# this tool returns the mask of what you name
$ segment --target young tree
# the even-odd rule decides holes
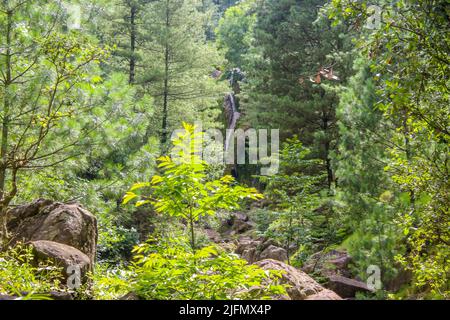
[[[304,257],[335,243],[338,239],[339,227],[333,211],[327,208],[327,197],[322,197],[321,192],[326,186],[326,172],[322,171],[320,175],[315,172],[321,161],[320,159],[308,159],[311,151],[303,146],[296,136],[284,143],[280,156],[280,171],[277,175],[259,178],[266,185],[265,195],[271,203],[270,208],[276,212],[274,221],[269,225],[265,235],[278,241],[284,246],[288,254],[288,261],[292,264],[291,255],[293,246],[302,252],[296,252]],[[303,261],[294,261],[298,264]]]
[[[267,299],[273,296],[286,294],[285,285],[280,285],[279,280],[282,274],[280,270],[264,270],[256,265],[250,265],[244,260],[239,258],[234,254],[228,253],[216,246],[208,246],[192,252],[184,239],[172,238],[168,239],[150,239],[145,243],[136,246],[134,250],[135,256],[129,272],[125,273],[126,277],[105,277],[98,279],[97,285],[111,296],[118,298],[120,293],[133,292],[142,299],[155,300],[178,300],[182,299],[191,300],[201,299],[206,300]],[[259,290],[251,290],[257,286]]]
[[[86,136],[91,128],[87,126],[75,128],[70,126],[71,120],[76,119],[90,109],[83,101],[90,84],[99,80],[89,73],[90,66],[105,56],[106,51],[90,44],[88,40],[76,32],[64,34],[60,33],[63,16],[62,7],[57,3],[50,1],[40,2],[32,0],[26,1],[3,1],[0,5],[0,41],[4,46],[0,52],[1,75],[0,79],[1,117],[0,166],[0,216],[2,241],[7,239],[8,206],[17,194],[19,173],[25,170],[31,171],[53,166],[74,156],[74,147],[80,144],[82,136]]]
[[[163,172],[162,176],[155,175],[150,182],[135,184],[126,195],[123,202],[125,204],[139,196],[134,191],[144,188],[150,188],[149,195],[142,195],[136,206],[141,206],[147,204],[153,205],[157,212],[182,219],[187,221],[191,247],[194,252],[197,248],[195,233],[195,222],[204,216],[215,214],[217,210],[237,210],[240,205],[240,201],[246,198],[256,200],[263,197],[253,188],[247,188],[234,184],[234,179],[229,175],[217,180],[209,180],[206,173],[207,165],[197,154],[198,150],[198,144],[202,144],[202,134],[197,132],[193,126],[184,123],[185,134],[179,134],[172,144],[176,147],[176,159],[167,156],[161,157],[159,167]]]
[[[338,176],[340,177],[337,197],[344,205],[344,220],[349,229],[349,234],[353,234],[348,238],[349,252],[354,259],[355,268],[361,276],[365,276],[368,265],[378,265],[382,271],[382,282],[386,284],[397,274],[394,258],[401,249],[399,230],[394,223],[395,218],[394,199],[398,193],[389,176],[384,170],[388,162],[388,153],[385,148],[392,144],[391,140],[390,123],[384,119],[382,111],[377,109],[376,105],[380,98],[376,91],[376,77],[370,70],[369,61],[365,58],[360,56],[355,62],[356,74],[350,79],[348,85],[342,89],[337,113],[340,138],[338,149],[334,161]]]

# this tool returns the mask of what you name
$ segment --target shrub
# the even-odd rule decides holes
[[[52,291],[60,291],[60,283],[61,271],[49,261],[36,266],[33,262],[34,259],[31,246],[20,244],[3,252],[0,252],[0,294],[16,296],[19,299],[50,299],[48,293]]]
[[[110,273],[108,277],[98,280],[99,288],[103,293],[111,296],[114,291],[123,294],[130,291],[138,295],[141,299],[152,300],[225,300],[248,299],[270,299],[273,295],[286,294],[284,286],[278,284],[278,280],[281,276],[280,271],[266,271],[255,265],[248,265],[246,261],[238,258],[235,254],[227,253],[215,246],[211,246],[198,249],[195,253],[191,250],[189,242],[184,238],[176,240],[150,240],[134,248],[135,255],[133,265],[127,272]]]

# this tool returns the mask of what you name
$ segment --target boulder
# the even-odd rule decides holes
[[[232,234],[241,234],[252,229],[253,227],[254,226],[250,223],[246,221],[238,219],[236,219],[232,227]]]
[[[76,248],[88,256],[92,263],[95,261],[97,237],[97,222],[95,216],[78,204],[65,204],[48,200],[40,199],[29,204],[20,206],[9,211],[8,230],[13,234],[12,243],[42,240],[52,241],[70,246]]]
[[[302,269],[304,271],[308,273],[316,273],[327,279],[327,281],[324,285],[328,288],[339,294],[342,298],[354,298],[357,292],[371,292],[364,282],[354,279],[349,266],[352,260],[349,254],[343,250],[332,250],[328,252],[320,252],[316,253],[309,258]]]
[[[343,300],[342,299],[340,296],[339,299],[336,298],[338,295],[334,292],[330,290],[326,289],[325,289],[321,291],[320,292],[307,297],[305,300]]]
[[[237,242],[237,244],[236,253],[241,254],[241,252],[242,252],[250,247],[256,247],[257,245],[257,241],[249,237],[241,237]]]
[[[331,276],[338,275],[351,278],[351,272],[349,268],[349,264],[351,263],[351,258],[346,251],[340,250],[332,250],[326,253],[320,252],[314,254],[307,260],[302,269],[304,271],[308,273],[318,273],[322,276],[328,278]]]
[[[283,272],[281,283],[289,286],[286,290],[291,300],[342,300],[342,298],[334,292],[323,287],[304,272],[286,264],[280,261],[268,259],[255,263],[264,270],[279,270]]]
[[[327,287],[335,292],[344,298],[354,298],[357,292],[361,292],[366,293],[373,292],[367,287],[366,283],[357,280],[335,275],[336,276],[330,276],[327,285]]]
[[[250,221],[249,220],[249,218],[247,214],[241,212],[237,212],[233,214],[233,215],[236,220],[240,220],[246,222]]]
[[[251,263],[266,259],[271,259],[276,260],[283,261],[287,260],[287,251],[283,248],[280,247],[272,240],[261,238],[257,240],[254,240],[248,237],[243,237],[238,240],[236,251],[241,257]]]
[[[222,241],[222,239],[220,235],[217,231],[213,230],[214,229],[206,228],[208,229],[204,229],[205,233],[210,240],[216,243],[218,243]]]
[[[243,250],[240,254],[243,259],[250,263],[255,263],[253,262],[259,261],[259,258],[256,247],[251,247]]]
[[[248,216],[244,213],[237,212],[232,214],[229,218],[222,221],[222,224],[219,230],[223,237],[228,237],[245,233],[250,230],[254,229],[254,223],[250,221]]]
[[[288,259],[287,252],[285,249],[271,245],[270,245],[260,253],[259,258],[259,259],[263,260],[266,259],[271,259],[281,261],[285,261]]]
[[[89,257],[79,250],[73,247],[56,242],[41,240],[29,242],[33,248],[36,263],[43,262],[50,260],[54,262],[58,267],[62,267],[62,274],[61,278],[65,280],[74,273],[71,271],[67,272],[69,267],[78,267],[80,271],[80,280],[85,283],[87,271],[92,271],[93,266]]]

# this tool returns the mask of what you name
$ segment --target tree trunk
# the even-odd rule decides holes
[[[0,211],[1,233],[1,244],[5,243],[8,237],[7,222],[7,211],[9,203],[5,198],[6,194],[5,186],[6,188],[7,165],[9,126],[10,116],[9,114],[11,106],[10,87],[12,82],[11,59],[12,54],[11,50],[12,40],[11,42],[12,24],[13,26],[12,17],[13,12],[9,11],[7,14],[6,47],[5,62],[4,94],[3,99],[3,110],[2,133],[0,151]]]
[[[192,212],[189,217],[189,221],[190,237],[191,247],[194,253],[196,252],[196,242],[195,237],[194,220],[192,214]]]
[[[135,55],[136,47],[136,19],[137,9],[133,4],[130,9],[130,50],[131,52],[129,64],[129,84],[133,84],[135,81],[135,77],[136,59]]]
[[[169,50],[169,39],[166,39],[165,44],[165,51],[164,62],[165,66],[164,77],[163,102],[162,126],[161,142],[162,149],[167,142],[168,138],[168,103],[169,87],[168,89],[169,83],[169,59],[170,55]],[[170,23],[169,0],[166,3],[166,33],[169,29]]]
[[[324,153],[324,158],[327,174],[327,182],[328,188],[330,191],[334,180],[334,176],[331,163],[330,152],[331,147],[330,145],[331,137],[329,137],[329,121],[327,116],[326,115],[325,111],[322,111],[322,127],[324,131],[325,138],[324,147],[325,155]]]
[[[10,96],[10,88],[12,76],[11,73],[11,43],[12,21],[12,12],[8,12],[7,17],[6,43],[5,66],[4,96],[3,99],[3,109],[2,134],[0,152],[0,157],[1,161],[0,166],[0,199],[3,200],[5,192],[5,186],[7,170],[8,137],[9,133],[9,113],[11,105]]]

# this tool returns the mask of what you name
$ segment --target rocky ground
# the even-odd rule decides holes
[[[301,270],[287,264],[287,251],[272,240],[254,236],[254,224],[245,213],[234,213],[228,219],[224,219],[218,232],[211,229],[205,230],[211,240],[235,252],[250,263],[254,263],[266,269],[284,270],[283,282],[291,287],[288,291],[289,297],[278,297],[283,299],[302,300],[331,300],[354,299],[358,292],[371,292],[365,283],[353,277],[349,268],[351,257],[344,251],[337,251],[319,252],[310,257]],[[315,274],[326,280],[323,286],[307,274]]]
[[[370,292],[365,283],[353,278],[348,266],[351,262],[351,257],[346,253],[341,251],[319,252],[310,258],[302,270],[294,268],[286,263],[288,257],[286,250],[271,240],[255,237],[254,224],[245,213],[235,213],[223,221],[218,231],[211,228],[206,228],[205,232],[211,240],[224,247],[228,250],[232,250],[250,263],[259,265],[262,269],[283,270],[282,283],[289,285],[288,296],[273,298],[292,300],[337,300],[354,298],[357,292]],[[62,268],[61,280],[66,280],[73,272],[69,267],[75,265],[80,267],[81,279],[84,284],[87,280],[86,273],[92,269],[95,261],[97,240],[97,222],[95,216],[77,204],[66,204],[40,199],[30,204],[18,207],[10,211],[10,218],[8,226],[13,235],[12,244],[19,242],[29,243],[33,246],[36,262],[51,259]],[[322,286],[309,275],[318,274],[327,280]],[[54,299],[71,299],[70,295],[61,297],[54,293]]]

